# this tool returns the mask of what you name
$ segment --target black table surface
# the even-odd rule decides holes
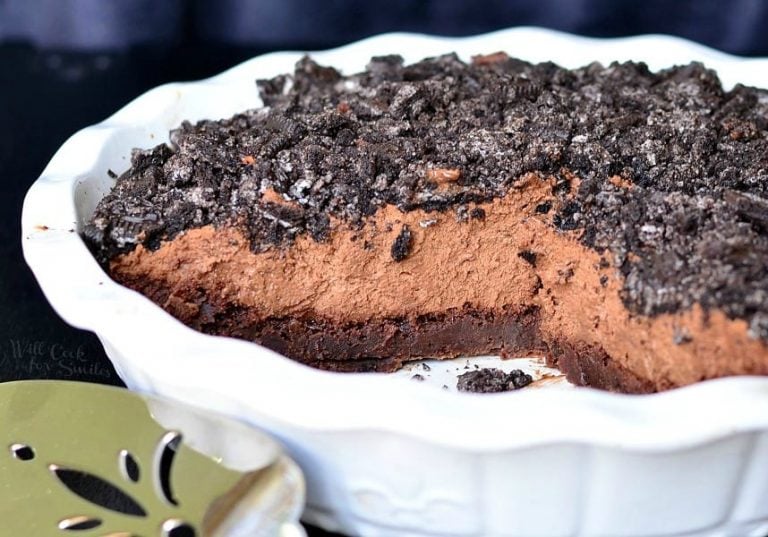
[[[20,221],[23,198],[28,188],[39,175],[55,151],[77,130],[100,121],[151,87],[173,80],[191,80],[213,75],[262,51],[245,49],[231,50],[208,47],[204,50],[181,51],[196,55],[196,62],[173,62],[174,51],[147,48],[115,53],[71,53],[41,52],[27,45],[0,45],[0,213],[0,381],[35,379],[75,380],[122,386],[122,382],[108,360],[98,339],[91,333],[73,328],[62,321],[49,305],[22,257]],[[331,535],[309,527],[309,536],[318,537]]]

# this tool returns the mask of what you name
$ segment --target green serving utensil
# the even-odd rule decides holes
[[[0,451],[0,536],[171,537],[299,536],[304,534],[297,522],[304,500],[304,483],[300,470],[269,437],[245,424],[162,398],[94,384],[54,381],[22,381],[0,384],[0,436],[6,449]]]

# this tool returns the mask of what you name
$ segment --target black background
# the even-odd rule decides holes
[[[87,43],[87,30],[74,45],[54,30],[13,31],[3,14],[8,5],[0,0],[0,381],[49,378],[121,384],[94,335],[68,327],[48,305],[20,253],[20,216],[23,196],[58,147],[75,131],[101,120],[149,88],[168,81],[197,79],[209,76],[257,54],[281,48],[315,49],[328,47],[385,30],[419,30],[445,34],[471,34],[519,24],[536,24],[592,35],[627,35],[660,32],[682,35],[731,52],[754,55],[768,55],[768,2],[745,0],[741,2],[623,2],[591,0],[572,2],[444,2],[442,11],[431,4],[393,0],[373,15],[375,3],[341,2],[321,3],[331,7],[319,10],[314,2],[309,14],[301,12],[301,2],[283,2],[284,9],[295,11],[268,17],[255,17],[242,0],[223,2],[230,10],[214,11],[203,1],[183,9],[169,30],[154,36],[116,31],[114,42]],[[292,29],[284,24],[282,39],[278,21],[300,16],[303,22]],[[252,32],[257,25],[278,25],[267,33]]]

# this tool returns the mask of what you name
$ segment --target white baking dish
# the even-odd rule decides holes
[[[146,93],[102,123],[82,130],[65,143],[27,194],[23,215],[24,254],[52,306],[68,323],[97,333],[125,383],[132,389],[162,394],[238,417],[277,434],[303,468],[308,482],[307,521],[351,534],[378,535],[669,536],[673,535],[764,536],[768,531],[768,378],[728,378],[650,396],[626,396],[585,389],[528,389],[501,395],[463,395],[407,379],[408,375],[332,374],[306,368],[255,344],[198,333],[182,325],[144,297],[111,281],[90,255],[77,232],[112,184],[106,170],[125,171],[132,147],[148,148],[167,139],[168,131],[185,119],[219,118],[260,105],[254,80],[290,71],[301,54],[288,51],[255,58],[216,77],[201,82],[165,85]],[[312,54],[317,60],[351,72],[362,69],[372,55],[399,53],[408,61],[456,50],[462,57],[501,50],[531,61],[551,60],[571,68],[597,60],[644,60],[654,69],[700,59],[717,70],[727,87],[737,82],[768,87],[768,60],[731,57],[679,39],[657,36],[610,40],[585,39],[537,29],[521,28],[466,39],[447,39],[405,34],[382,35],[331,51]]]

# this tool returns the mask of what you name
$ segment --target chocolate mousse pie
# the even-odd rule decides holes
[[[177,318],[200,331],[254,341],[306,364],[335,371],[392,371],[411,359],[489,354],[543,356],[575,383],[624,392],[654,392],[726,375],[768,374],[768,91],[741,86],[725,91],[715,72],[695,63],[652,73],[643,63],[592,64],[572,71],[551,63],[531,64],[496,52],[464,62],[451,54],[408,65],[398,56],[374,57],[364,72],[347,76],[304,57],[291,74],[256,82],[264,105],[227,119],[185,123],[171,133],[170,144],[133,152],[132,164],[98,206],[83,235],[94,253],[115,280],[144,294]]]

